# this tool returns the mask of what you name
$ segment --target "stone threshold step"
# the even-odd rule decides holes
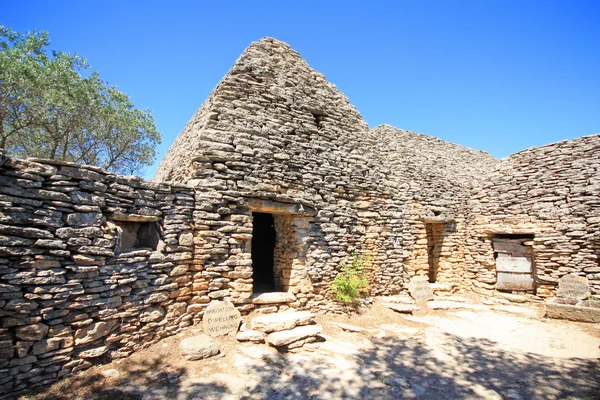
[[[249,325],[251,329],[260,331],[266,333],[275,332],[293,329],[297,326],[307,325],[313,322],[316,314],[306,311],[296,311],[294,312],[286,312],[274,314],[268,314],[259,316],[252,318]]]
[[[279,304],[283,303],[288,304],[296,301],[296,297],[292,293],[286,292],[266,292],[268,293],[255,294],[251,298],[253,304]]]

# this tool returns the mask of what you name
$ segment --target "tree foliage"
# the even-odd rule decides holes
[[[22,34],[0,25],[0,146],[18,157],[35,157],[60,160],[99,166],[113,172],[127,174],[138,173],[153,162],[156,155],[155,148],[160,142],[160,135],[149,110],[142,111],[135,108],[128,96],[105,82],[95,72],[82,76],[82,72],[89,68],[84,58],[64,52],[49,52],[45,49],[49,44],[48,33],[35,31]]]

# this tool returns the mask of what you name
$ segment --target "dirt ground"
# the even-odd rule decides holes
[[[127,358],[96,366],[64,380],[41,392],[20,396],[22,400],[55,399],[179,399],[379,399],[410,398],[433,399],[600,399],[600,324],[589,324],[543,318],[543,306],[528,305],[484,304],[473,298],[452,297],[437,301],[438,306],[447,310],[433,310],[425,307],[411,315],[396,313],[385,306],[386,299],[378,299],[364,314],[348,316],[317,316],[317,323],[323,327],[322,340],[298,353],[280,353],[268,346],[238,343],[233,337],[217,338],[222,353],[214,358],[198,361],[188,361],[180,355],[179,343],[184,337],[196,335],[201,330],[192,328],[185,334],[168,338]],[[353,325],[358,332],[343,330],[337,323]]]

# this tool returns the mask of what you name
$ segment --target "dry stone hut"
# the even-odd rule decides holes
[[[195,261],[204,266],[206,284],[219,291],[205,289],[207,296],[230,297],[238,304],[250,303],[253,292],[284,291],[296,296],[296,306],[330,308],[329,285],[340,269],[340,264],[353,253],[372,256],[371,289],[373,294],[396,293],[403,289],[408,277],[416,272],[458,286],[463,275],[458,266],[463,259],[466,205],[472,187],[494,167],[495,161],[490,155],[422,135],[382,126],[370,131],[358,112],[339,91],[286,44],[268,37],[250,45],[195,115],[167,153],[156,174],[157,180],[182,182],[197,188],[195,220]]]
[[[548,145],[519,152],[501,161],[496,169],[475,192],[469,201],[470,217],[467,239],[465,272],[475,287],[484,291],[496,289],[534,293],[544,298],[554,295],[559,278],[570,273],[588,278],[591,293],[600,294],[600,134]]]
[[[203,104],[174,143],[157,170],[156,182],[111,174],[98,168],[46,160],[15,160],[0,152],[0,394],[17,393],[89,367],[98,357],[118,358],[200,322],[209,303],[216,299],[230,299],[242,314],[261,307],[264,313],[290,308],[339,311],[328,287],[352,253],[372,257],[369,273],[371,294],[395,294],[405,289],[410,276],[422,275],[452,291],[465,287],[487,292],[497,289],[529,291],[540,296],[552,296],[559,276],[572,273],[588,277],[592,293],[600,294],[599,238],[600,218],[600,135],[523,151],[500,162],[485,153],[385,125],[370,130],[348,99],[286,44],[267,37],[250,45]],[[525,260],[530,270],[502,270],[507,264],[521,268]]]

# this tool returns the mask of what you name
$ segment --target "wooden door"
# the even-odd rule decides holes
[[[496,286],[497,290],[520,291],[533,291],[535,288],[533,262],[533,254],[531,246],[524,245],[524,243],[532,239],[517,239],[493,238],[492,242],[496,256],[497,281]]]

